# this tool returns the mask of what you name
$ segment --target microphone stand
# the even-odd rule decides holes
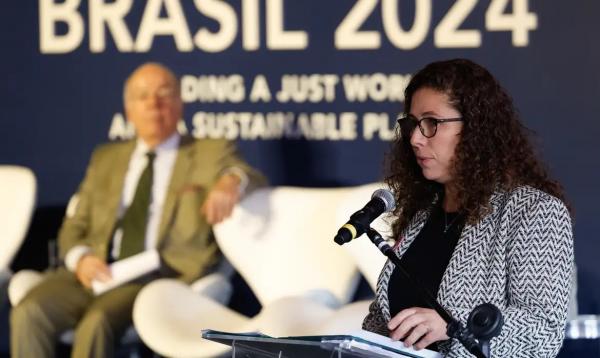
[[[498,308],[488,302],[476,307],[469,316],[466,328],[438,303],[429,291],[428,291],[406,271],[401,262],[393,250],[376,230],[369,227],[366,232],[368,237],[378,248],[382,253],[390,259],[401,274],[405,277],[412,287],[416,288],[422,298],[424,298],[427,304],[434,309],[447,324],[447,335],[458,340],[469,352],[479,358],[490,358],[490,353],[489,340],[499,334],[503,323],[502,316]],[[475,339],[478,338],[479,342]]]

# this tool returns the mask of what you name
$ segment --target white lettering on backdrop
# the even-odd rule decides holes
[[[105,52],[108,35],[114,42],[116,49],[121,52],[149,52],[157,35],[171,37],[177,51],[189,52],[195,49],[210,53],[222,52],[231,48],[240,36],[242,49],[246,51],[257,51],[263,46],[268,50],[284,50],[301,51],[309,48],[309,33],[302,29],[290,30],[285,27],[286,10],[284,0],[264,0],[264,13],[261,13],[261,0],[242,0],[239,10],[225,0],[193,0],[194,11],[190,11],[191,3],[175,0],[146,0],[138,29],[130,29],[125,20],[133,8],[134,0],[87,0],[88,13],[86,18],[81,11],[82,0],[39,0],[39,15],[40,51],[45,54],[63,54],[73,52],[83,46],[85,31],[89,32],[89,50],[93,53]],[[332,47],[339,50],[371,50],[381,48],[384,40],[400,50],[414,50],[424,43],[429,33],[432,33],[434,46],[441,48],[476,48],[482,45],[482,29],[465,29],[463,24],[477,6],[481,0],[459,0],[454,2],[435,25],[433,16],[434,7],[440,4],[431,0],[415,0],[410,29],[400,22],[404,11],[401,0],[358,0],[348,9],[339,6],[340,11],[345,11],[331,36],[333,40]],[[529,0],[490,0],[483,20],[486,31],[506,31],[512,33],[512,45],[516,47],[529,46],[529,32],[538,28],[538,16],[529,10]],[[192,30],[188,24],[197,17],[209,19],[210,24],[217,22],[217,30],[212,31],[205,23]],[[362,29],[367,19],[379,16],[381,29]],[[57,33],[57,24],[66,24],[66,33]],[[265,42],[261,45],[261,31],[264,27]]]
[[[311,112],[306,110],[312,104],[331,104],[334,100],[337,109],[341,102],[402,102],[405,98],[403,92],[411,77],[409,74],[375,74],[283,74],[275,84],[270,84],[266,75],[262,74],[255,75],[248,86],[241,74],[213,75],[202,75],[198,76],[187,74],[181,77],[181,93],[183,101],[187,104],[202,103],[239,103],[246,100],[252,103],[277,103],[278,108],[287,104],[299,103],[306,104],[300,113],[282,110],[265,112],[237,111],[217,112],[199,111],[192,115],[190,133],[198,138],[218,138],[254,140],[279,139],[283,138],[294,139],[345,141],[361,138],[365,140],[392,140],[395,135],[395,119],[384,113],[369,112],[365,113],[326,111],[321,109]],[[134,136],[134,130],[121,113],[116,113],[113,117],[109,131],[109,139],[128,139]],[[179,125],[179,133],[188,133],[188,128],[183,120]]]

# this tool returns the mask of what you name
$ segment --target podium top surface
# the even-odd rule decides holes
[[[323,357],[330,357],[332,351],[341,352],[343,357],[394,357],[399,358],[403,357],[418,358],[440,358],[441,354],[428,350],[421,350],[417,351],[411,348],[404,347],[403,342],[393,341],[387,337],[381,336],[371,332],[361,330],[351,334],[337,335],[277,337],[271,337],[257,332],[243,333],[232,333],[209,330],[205,330],[201,333],[203,338],[255,353],[258,357],[296,357],[300,356]]]

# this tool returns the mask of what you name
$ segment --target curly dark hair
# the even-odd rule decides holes
[[[429,88],[446,94],[452,106],[461,113],[464,123],[452,165],[452,174],[458,193],[458,204],[468,224],[475,224],[491,211],[489,200],[495,190],[510,190],[522,185],[528,185],[555,196],[567,204],[561,185],[556,181],[550,179],[547,170],[538,158],[528,137],[529,131],[520,121],[511,98],[494,77],[483,67],[465,58],[431,63],[414,75],[405,91],[405,115],[410,114],[413,94],[420,88]],[[417,212],[429,208],[436,197],[443,194],[443,185],[424,178],[408,138],[403,139],[399,130],[397,137],[387,158],[388,172],[385,181],[393,191],[397,202],[394,214],[398,218],[393,225],[395,238],[404,230]]]

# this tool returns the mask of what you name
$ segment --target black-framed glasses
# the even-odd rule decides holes
[[[418,126],[422,135],[428,138],[432,138],[437,132],[437,128],[440,123],[452,122],[456,122],[463,121],[463,118],[459,117],[453,118],[445,118],[441,119],[430,117],[424,117],[418,120],[415,116],[409,115],[400,115],[397,119],[401,132],[402,137],[409,139],[416,127]]]

